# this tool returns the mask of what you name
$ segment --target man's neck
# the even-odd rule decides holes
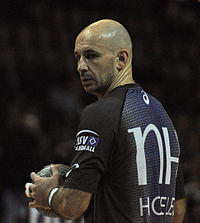
[[[135,83],[132,77],[132,74],[128,74],[130,75],[125,76],[121,79],[116,79],[119,80],[115,82],[113,81],[110,86],[105,92],[100,95],[97,95],[97,97],[99,100],[103,97],[107,95],[114,89],[117,87],[126,85],[127,84],[131,84]]]

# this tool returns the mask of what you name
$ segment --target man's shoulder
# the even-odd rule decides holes
[[[123,102],[124,101],[119,98],[111,95],[109,96],[107,98],[107,96],[89,105],[82,111],[81,116],[81,121],[86,120],[89,122],[96,123],[97,125],[106,126],[110,126],[110,127],[116,124],[120,119],[121,110]]]
[[[112,115],[112,113],[120,108],[123,102],[121,99],[122,98],[113,97],[109,96],[101,99],[89,105],[85,108],[83,112],[95,113],[97,114]]]

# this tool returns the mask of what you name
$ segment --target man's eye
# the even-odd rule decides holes
[[[92,59],[98,56],[95,54],[89,54],[87,55],[86,56],[87,59]]]

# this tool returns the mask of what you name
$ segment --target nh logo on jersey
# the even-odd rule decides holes
[[[75,147],[76,152],[77,151],[81,151],[85,150],[86,151],[95,152],[95,150],[97,146],[99,141],[99,137],[93,136],[89,136],[85,135],[79,136],[79,134],[77,134],[78,138],[77,136]],[[87,130],[89,131],[84,131],[85,132],[91,133],[91,131]],[[83,130],[82,129],[81,134],[83,131]],[[94,131],[93,135],[95,133]],[[96,134],[97,136],[97,133]]]
[[[159,156],[160,162],[159,170],[160,170],[158,183],[161,184],[163,183],[163,175],[165,172],[165,179],[164,184],[170,184],[171,178],[172,167],[172,163],[179,163],[179,157],[173,157],[171,154],[170,141],[168,129],[166,127],[162,127],[162,133],[164,140],[163,140],[160,132],[156,126],[152,124],[149,124],[145,129],[143,133],[142,132],[141,127],[134,128],[130,129],[128,129],[128,133],[132,134],[135,140],[137,153],[136,156],[136,160],[138,176],[138,184],[141,185],[147,185],[147,178],[148,180],[147,173],[146,155],[145,152],[145,142],[149,132],[153,131],[156,137],[158,145]],[[166,163],[166,169],[164,172],[164,163]],[[165,152],[164,149],[164,144],[165,146]],[[164,160],[165,157],[165,162]]]

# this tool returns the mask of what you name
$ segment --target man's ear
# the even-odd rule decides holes
[[[118,55],[118,61],[117,70],[120,71],[123,69],[126,64],[128,60],[129,55],[127,50],[122,50],[118,53],[117,57]]]

